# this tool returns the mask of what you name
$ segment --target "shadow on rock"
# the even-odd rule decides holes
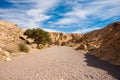
[[[110,63],[106,61],[102,61],[98,58],[94,56],[89,54],[85,54],[85,59],[86,57],[85,63],[86,61],[88,66],[97,68],[102,69],[108,72],[108,74],[119,80],[120,80],[120,67],[118,66],[114,66],[116,65],[110,64]]]

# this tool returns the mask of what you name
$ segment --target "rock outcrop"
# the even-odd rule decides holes
[[[103,37],[102,43],[101,44],[99,48],[92,52],[93,54],[94,55],[98,57],[100,57],[100,59],[105,60],[106,60],[112,63],[120,66],[120,22],[116,22],[116,23],[111,24],[102,30],[105,30],[106,31],[104,36]]]
[[[23,32],[23,30],[21,29],[15,24],[5,21],[0,20],[0,58],[6,57],[5,58],[6,61],[12,60],[10,58],[10,56],[11,58],[10,53],[17,52],[18,49],[17,44],[17,43],[21,42],[20,37],[19,39],[19,34],[20,36]]]
[[[52,41],[55,45],[64,46],[73,46],[74,43],[84,35],[80,34],[72,34],[58,33],[52,32],[51,34],[50,32],[50,36],[52,40]]]
[[[8,44],[15,42],[19,40],[19,35],[22,34],[22,30],[15,24],[8,22],[4,21],[0,21],[0,47],[4,47]]]

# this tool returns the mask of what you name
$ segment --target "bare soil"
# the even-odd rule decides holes
[[[101,61],[95,57],[88,54],[82,54],[85,52],[79,51],[79,52],[74,50],[73,48],[62,46],[64,47],[57,46],[53,46],[51,47],[46,49],[40,50],[32,50],[30,55],[24,55],[14,58],[12,61],[0,63],[0,80],[120,80],[120,67],[115,66],[106,62]]]

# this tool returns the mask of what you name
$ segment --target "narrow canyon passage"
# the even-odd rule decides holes
[[[101,61],[94,57],[90,55],[86,54],[84,54],[81,52],[76,51],[72,48],[63,46],[64,47],[57,46],[53,46],[51,47],[46,49],[40,50],[32,50],[30,55],[24,55],[17,57],[15,57],[12,61],[0,63],[0,80],[120,80],[120,68],[118,67],[105,62]]]

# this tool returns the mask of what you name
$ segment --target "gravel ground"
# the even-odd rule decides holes
[[[120,68],[116,66],[110,64],[106,62],[101,61],[96,58],[92,56],[87,54],[83,54],[83,52],[77,51],[76,52],[73,48],[67,47],[53,46],[51,47],[46,49],[40,50],[32,50],[30,55],[24,55],[14,58],[12,61],[0,63],[0,80],[120,80]]]

